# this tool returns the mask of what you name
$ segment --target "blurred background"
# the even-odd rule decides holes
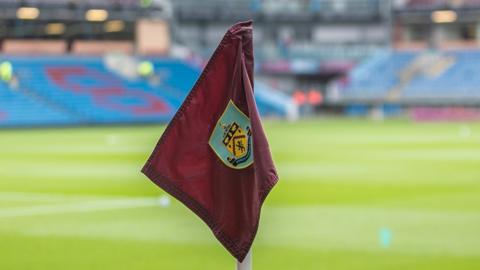
[[[140,174],[140,170],[165,127],[183,101],[229,26],[241,20],[254,19],[255,95],[281,180],[266,202],[254,251],[254,269],[480,269],[480,1],[474,0],[58,0],[0,0],[0,269],[234,269],[234,260],[216,241],[207,228],[199,219]]]

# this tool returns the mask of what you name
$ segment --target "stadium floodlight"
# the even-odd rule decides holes
[[[125,23],[121,20],[111,20],[113,21],[109,21],[104,24],[104,31],[107,32],[119,32],[125,29]]]
[[[61,23],[50,23],[45,26],[45,32],[49,35],[60,35],[64,33],[65,31],[65,24]]]
[[[89,21],[105,21],[108,17],[108,11],[103,9],[89,9],[85,14],[85,19]]]
[[[21,7],[17,9],[16,15],[18,19],[27,20],[33,20],[38,18],[40,13],[39,9],[34,7]]]
[[[456,12],[452,10],[436,10],[438,11],[433,11],[431,14],[431,18],[434,23],[449,23],[454,22],[457,20],[457,16],[458,17]]]

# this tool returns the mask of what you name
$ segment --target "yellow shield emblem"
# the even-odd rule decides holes
[[[209,140],[209,144],[215,153],[226,166],[236,169],[242,169],[247,167],[253,163],[252,133],[250,120],[230,99],[223,113],[220,117],[212,132],[211,136]]]
[[[244,156],[246,154],[248,145],[247,144],[247,134],[243,130],[238,124],[234,122],[230,126],[225,134],[224,138],[223,143],[229,152],[237,158]]]

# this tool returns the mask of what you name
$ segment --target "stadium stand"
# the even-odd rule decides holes
[[[40,101],[26,95],[20,92],[11,90],[6,84],[0,82],[0,126],[28,126],[51,125],[55,125],[72,124],[77,123],[79,119],[52,106],[44,104]]]
[[[480,50],[451,50],[449,51],[404,52],[396,51],[377,54],[356,67],[350,74],[340,90],[340,100],[368,101],[372,102],[382,100],[386,101],[407,102],[416,103],[423,102],[440,104],[445,101],[460,103],[469,103],[480,100],[480,79],[477,75],[480,71]],[[395,91],[397,95],[390,95]]]
[[[129,82],[109,72],[103,65],[101,58],[85,58],[65,56],[61,58],[51,58],[41,57],[35,58],[19,57],[10,59],[14,66],[20,83],[20,88],[64,109],[72,114],[77,115],[83,119],[85,123],[108,123],[140,121],[144,122],[155,121],[165,121],[171,117],[177,104],[164,95],[152,88],[146,83],[141,81]]]
[[[181,104],[200,74],[200,69],[177,59],[164,58],[151,60],[159,79],[158,84],[153,84],[146,80],[140,78],[132,80],[117,75],[105,66],[102,57],[82,57],[78,56],[44,57],[9,56],[5,58],[13,64],[15,74],[19,82],[18,91],[10,89],[8,85],[2,84],[0,91],[0,126],[53,125],[98,124],[165,122],[169,120]],[[289,114],[295,114],[295,108],[291,108],[292,101],[284,95],[263,85],[257,91],[257,100],[261,112],[265,115],[274,115],[285,116]]]
[[[403,93],[404,98],[415,99],[427,99],[434,100],[449,99],[450,101],[476,99],[480,98],[480,78],[475,74],[479,74],[480,70],[479,59],[480,61],[480,51],[446,51],[443,55],[453,58],[454,62],[450,67],[440,74],[431,76],[424,72],[420,73],[412,79],[405,89]]]
[[[397,75],[401,70],[405,68],[414,57],[415,53],[405,52],[399,52],[395,53],[387,52],[380,52],[365,61],[356,67],[351,73],[347,79],[347,83],[341,92],[342,98],[347,99],[368,100],[381,98],[387,95],[389,91],[399,83]]]

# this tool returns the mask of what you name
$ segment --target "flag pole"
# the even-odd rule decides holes
[[[250,250],[242,263],[241,263],[237,261],[237,270],[252,270],[252,250]]]

